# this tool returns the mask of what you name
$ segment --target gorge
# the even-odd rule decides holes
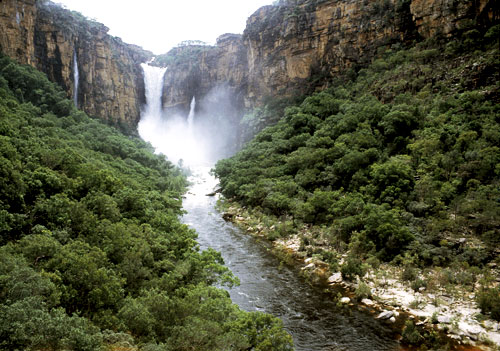
[[[35,350],[53,349],[90,350],[95,346],[77,346],[77,335],[90,335],[92,343],[130,350],[292,350],[290,334],[297,350],[402,350],[411,347],[465,350],[494,350],[500,342],[500,278],[499,135],[498,44],[500,18],[496,0],[461,1],[435,0],[282,0],[259,9],[249,18],[243,34],[222,34],[215,46],[192,43],[157,56],[108,34],[106,26],[47,1],[1,0],[0,5],[0,52],[43,73],[61,90],[30,68],[0,57],[0,107],[6,122],[1,126],[0,211],[0,310],[33,338],[17,338],[8,321],[0,325],[0,348],[39,342]],[[59,318],[70,326],[59,346],[36,341],[44,322],[33,326],[19,312],[31,308],[50,322]],[[19,294],[7,283],[19,281],[23,289]],[[40,289],[31,288],[29,281],[39,281]],[[393,318],[374,318],[380,311]],[[78,267],[91,278],[80,278]]]

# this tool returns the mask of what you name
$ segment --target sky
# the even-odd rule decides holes
[[[243,33],[247,18],[261,6],[271,4],[274,0],[128,0],[52,0],[57,3],[63,4],[66,8],[77,11],[89,18],[94,19],[110,28],[109,34],[122,38],[124,42],[138,45],[157,54],[164,53],[184,40],[200,40],[213,45],[217,37],[225,33]]]

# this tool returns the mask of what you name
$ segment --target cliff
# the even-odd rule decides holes
[[[246,57],[246,49],[243,43],[241,35],[233,34],[225,34],[217,38],[217,46],[209,46],[193,45],[174,48],[168,54],[157,57],[156,62],[169,67],[164,78],[163,99],[163,106],[167,112],[176,112],[186,115],[193,95],[198,101],[206,97],[210,99],[209,94],[221,88],[230,95],[234,106],[241,108],[246,94],[246,83],[248,68]]]
[[[37,8],[36,10],[35,0],[15,1],[10,0],[0,1],[0,50],[5,54],[23,64],[33,64],[35,59],[34,54],[34,32]]]
[[[436,37],[450,37],[472,25],[483,26],[498,22],[499,16],[495,0],[463,1],[435,0],[287,0],[275,5],[262,7],[249,18],[242,39],[234,39],[232,46],[220,42],[216,47],[183,57],[182,64],[169,66],[163,98],[166,106],[185,105],[193,92],[200,93],[227,82],[243,97],[245,108],[251,108],[261,105],[265,99],[304,94],[327,87],[331,78],[350,69],[358,70],[371,62],[381,47],[389,47],[393,44],[404,44]],[[225,70],[231,65],[233,72]],[[173,57],[179,52],[170,52]],[[182,48],[183,53],[190,48]]]
[[[113,124],[135,126],[140,118],[140,109],[145,100],[143,75],[140,64],[151,58],[152,54],[136,46],[123,43],[120,39],[107,35],[108,29],[104,25],[86,19],[78,13],[65,10],[50,2],[37,2],[29,0],[5,0],[0,3],[0,49],[6,54],[22,63],[30,64],[48,75],[51,80],[58,83],[68,93],[68,97],[75,97],[74,73],[77,68],[79,75],[76,98],[79,107],[90,115],[96,116]]]
[[[460,1],[453,0],[282,0],[278,4],[262,7],[249,18],[243,35],[225,34],[218,39],[216,46],[193,45],[176,48],[156,60],[157,64],[169,66],[165,79],[162,101],[166,111],[187,114],[192,97],[201,102],[196,109],[210,108],[224,100],[224,108],[241,117],[244,111],[261,105],[269,98],[293,97],[327,87],[333,77],[351,70],[356,71],[370,63],[380,48],[433,38],[449,37],[474,27],[481,28],[498,22],[500,17],[495,0]],[[136,125],[139,119],[141,106],[145,99],[143,77],[140,63],[150,59],[153,54],[133,45],[129,45],[107,34],[108,29],[104,25],[84,19],[80,14],[65,10],[47,1],[21,0],[2,0],[0,4],[0,50],[20,62],[35,66],[64,88],[71,97],[75,96],[79,106],[88,113],[116,124]],[[79,75],[78,93],[74,95],[74,74],[77,67]]]

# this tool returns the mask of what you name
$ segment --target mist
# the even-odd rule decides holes
[[[191,99],[190,110],[188,114],[177,112],[165,112],[162,107],[161,100],[164,73],[166,69],[143,64],[146,90],[146,103],[141,112],[141,119],[138,126],[139,135],[153,146],[157,153],[164,154],[172,163],[184,166],[212,166],[217,160],[233,155],[237,150],[236,144],[238,144],[240,111],[237,100],[229,87],[224,85],[213,88],[209,93],[202,97],[193,96]]]

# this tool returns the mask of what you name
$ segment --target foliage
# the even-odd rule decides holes
[[[366,274],[366,272],[362,265],[362,261],[358,258],[349,256],[346,261],[341,267],[341,272],[343,279],[351,281],[355,279],[356,277],[357,276],[361,278]]]
[[[357,300],[359,301],[366,298],[371,298],[372,296],[371,289],[366,283],[362,282],[361,281],[355,291],[355,295]]]
[[[417,264],[449,264],[457,257],[473,265],[483,265],[493,255],[492,248],[500,242],[499,164],[500,158],[499,113],[497,81],[498,77],[498,49],[491,33],[498,29],[491,28],[482,38],[474,53],[446,52],[442,48],[450,43],[423,42],[410,49],[385,50],[369,67],[360,70],[351,81],[343,78],[333,81],[330,88],[305,98],[302,103],[270,113],[267,105],[254,111],[242,121],[260,132],[236,156],[219,161],[215,168],[224,196],[275,217],[291,216],[297,228],[311,225],[329,227],[329,243],[332,248],[342,240],[360,257],[375,256],[382,261],[390,261],[408,251],[414,253]],[[480,250],[458,245],[439,245],[444,236],[460,237],[469,232],[490,244]],[[472,34],[465,33],[454,42],[462,46]],[[484,74],[474,72],[472,67],[479,67]],[[277,113],[282,116],[276,123]]]
[[[131,334],[134,343],[140,342],[170,350],[188,350],[195,344],[197,350],[291,350],[292,341],[279,320],[268,315],[244,312],[232,304],[227,292],[214,287],[237,284],[237,280],[223,264],[222,256],[213,250],[199,251],[195,232],[179,222],[181,211],[181,197],[187,183],[182,173],[162,156],[155,155],[151,147],[135,137],[126,136],[75,109],[62,91],[31,67],[19,65],[4,57],[0,57],[0,316],[0,350],[100,350],[109,339],[109,329],[117,335]]]
[[[500,321],[500,286],[495,288],[484,288],[477,294],[476,299],[478,306],[481,310],[482,313],[486,314],[490,314],[493,319]]]
[[[416,326],[415,325],[412,320],[408,320],[405,322],[405,326],[402,333],[402,341],[407,344],[414,345],[418,345],[422,342],[424,338],[423,337]]]

